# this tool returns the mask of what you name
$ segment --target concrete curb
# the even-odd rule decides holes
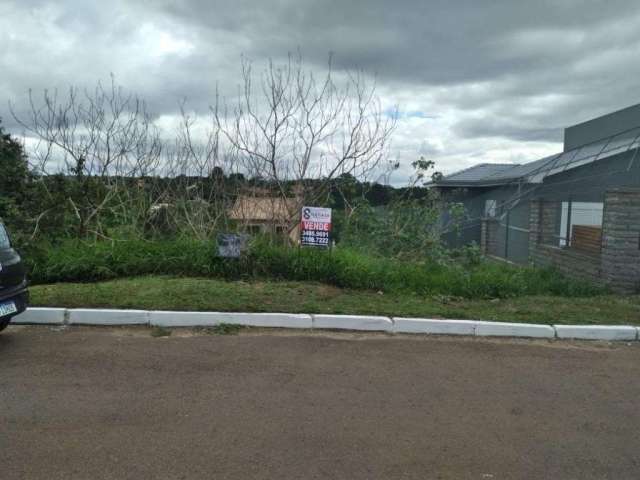
[[[103,325],[107,326],[128,325],[144,325],[168,327],[179,327],[214,326],[222,323],[271,328],[332,329],[440,335],[460,335],[486,337],[547,338],[614,341],[636,341],[640,339],[640,327],[620,325],[553,325],[461,320],[431,319],[376,316],[269,313],[199,312],[129,310],[109,309],[74,309],[33,307],[12,319],[12,323],[20,325]]]
[[[514,337],[537,338],[554,338],[556,333],[554,327],[549,325],[533,324],[512,323],[490,322],[478,322],[476,329],[476,336],[499,336]]]
[[[183,312],[161,311],[149,311],[149,322],[151,326],[176,327],[214,326],[223,323],[250,326],[284,328],[299,328],[308,329],[312,328],[312,315],[298,314],[264,313],[238,313],[216,312]]]
[[[554,325],[557,337],[561,339],[605,340],[612,341],[632,341],[638,339],[638,328],[630,326],[618,326],[596,325],[583,326],[579,325]]]
[[[217,315],[221,323],[235,324],[249,326],[282,328],[311,329],[313,325],[312,315],[304,314],[268,313],[218,313]]]
[[[414,333],[433,334],[456,335],[475,335],[478,322],[466,320],[451,320],[421,319],[393,317],[394,327],[393,331],[396,333]]]
[[[322,329],[340,329],[366,331],[383,331],[390,332],[393,328],[393,322],[389,317],[373,316],[341,315],[312,315],[313,321],[313,328]]]
[[[220,319],[208,312],[193,312],[171,311],[149,311],[149,323],[151,326],[168,327],[193,327],[197,326],[206,327],[218,325],[220,323]]]
[[[149,315],[148,311],[138,310],[96,309],[69,309],[67,315],[67,322],[71,325],[147,325],[149,322]]]
[[[25,312],[13,318],[11,323],[16,324],[37,324],[60,325],[64,324],[66,320],[65,318],[67,310],[64,308],[28,308]]]

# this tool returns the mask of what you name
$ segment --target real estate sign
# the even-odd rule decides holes
[[[331,215],[332,213],[330,208],[310,207],[303,207],[301,214],[301,245],[306,246],[325,247],[329,247],[331,235]]]

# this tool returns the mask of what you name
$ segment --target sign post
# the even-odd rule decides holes
[[[330,246],[331,232],[331,220],[332,212],[330,208],[310,207],[302,207],[301,218],[301,246],[311,246],[323,248],[327,248]]]

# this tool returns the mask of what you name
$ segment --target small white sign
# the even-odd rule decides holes
[[[14,302],[10,301],[5,303],[0,304],[0,317],[3,317],[17,312],[18,311],[16,306]]]

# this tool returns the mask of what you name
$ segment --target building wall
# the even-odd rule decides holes
[[[559,247],[557,240],[549,233],[554,231],[557,223],[559,210],[555,202],[546,202],[542,200],[531,201],[530,214],[530,230],[529,253],[530,261],[533,265],[541,267],[553,267],[565,275],[591,281],[598,281],[601,276],[601,260],[599,256],[589,255],[575,250]]]
[[[444,241],[451,246],[474,242],[479,243],[484,251],[519,264],[528,264],[531,259],[532,236],[530,222],[534,222],[535,215],[531,210],[532,200],[541,200],[547,203],[542,212],[546,226],[541,231],[545,238],[538,239],[534,224],[534,237],[539,244],[560,247],[559,236],[566,235],[562,228],[562,204],[570,201],[574,203],[586,202],[603,204],[608,191],[617,188],[629,188],[640,187],[640,151],[631,151],[547,177],[542,184],[528,184],[499,187],[459,190],[456,197],[450,197],[463,203],[469,219],[476,222],[473,227],[463,230],[466,235]],[[483,239],[483,222],[485,201],[490,200],[497,200],[499,204],[507,202],[508,217],[498,208],[498,222],[491,226],[492,235]],[[590,264],[578,268],[588,272],[592,271],[591,260],[585,259]],[[580,262],[581,258],[576,257],[570,261]],[[487,238],[491,239],[491,245],[486,244]],[[575,224],[575,217],[571,224]]]
[[[640,152],[637,150],[626,152],[563,172],[551,176],[544,180],[543,184],[534,189],[534,198],[543,198],[547,200],[555,200],[566,201],[570,196],[573,202],[603,202],[605,193],[612,188],[628,187],[632,188],[640,186]]]
[[[585,144],[611,136],[629,129],[629,126],[635,126],[640,125],[640,105],[635,105],[582,123],[566,128],[564,132],[564,147],[565,151],[581,146]]]
[[[518,198],[518,202],[498,217],[497,240],[497,255],[511,262],[522,264],[527,264],[529,259],[529,202],[524,198]]]
[[[540,245],[532,251],[531,260],[534,265],[542,267],[553,267],[566,276],[599,283],[601,279],[602,270],[600,258],[596,256],[592,256],[570,249],[564,249],[547,245]]]
[[[495,256],[500,256],[498,242],[497,243],[498,220],[494,218],[487,218],[482,221],[482,226],[481,230],[482,234],[480,243],[481,249],[484,254]]]
[[[454,248],[473,243],[480,245],[482,241],[482,220],[485,216],[485,205],[488,200],[494,200],[498,203],[497,216],[501,220],[493,225],[496,230],[491,238],[495,242],[494,249],[497,255],[498,250],[505,252],[512,248],[512,261],[519,261],[522,252],[526,252],[520,262],[527,262],[527,240],[524,241],[524,245],[513,248],[511,242],[507,249],[505,243],[506,229],[506,218],[502,213],[509,211],[510,235],[519,236],[520,232],[513,234],[515,228],[524,229],[528,228],[528,201],[506,204],[517,198],[520,187],[516,185],[508,185],[508,186],[442,190],[441,193],[447,202],[459,202],[463,204],[466,218],[458,232],[453,231],[443,235],[443,241],[449,247]],[[442,221],[446,223],[449,219],[445,216]]]
[[[442,237],[443,242],[450,248],[456,248],[474,243],[479,244],[481,239],[481,221],[484,205],[484,195],[488,189],[480,188],[467,189],[463,188],[450,188],[439,190],[443,198],[447,203],[462,203],[465,210],[465,218],[459,229],[445,232]],[[446,211],[441,220],[443,225],[450,225],[451,218]]]
[[[616,189],[608,192],[606,199],[603,222],[602,271],[602,277],[605,283],[616,290],[625,291],[637,291],[640,286],[640,189]]]
[[[549,244],[545,231],[558,220],[552,215],[544,212],[557,212],[558,208],[547,208],[550,203],[543,200],[535,200],[531,202],[530,213],[530,234],[529,241],[530,261],[537,266],[552,266],[568,276],[589,280],[608,287],[618,293],[636,293],[640,287],[640,189],[621,188],[608,191],[605,196],[603,222],[603,241],[601,254],[587,254],[571,248],[563,248]]]

